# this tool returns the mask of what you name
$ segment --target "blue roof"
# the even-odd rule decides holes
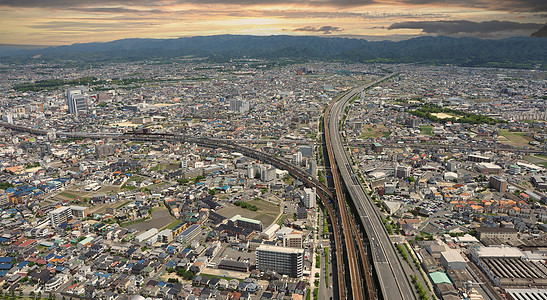
[[[9,272],[7,271],[0,271],[0,277],[7,276],[5,275]]]
[[[18,268],[21,269],[29,264],[29,263],[28,261],[24,261],[20,263],[17,265]]]
[[[54,256],[55,258],[55,254],[51,253],[47,255],[43,258],[46,260],[49,260],[53,258]]]
[[[0,270],[8,270],[12,268],[13,264],[9,263],[0,263]]]
[[[13,257],[0,257],[0,263],[11,263],[14,259]]]
[[[62,266],[57,266],[55,270],[57,272],[61,272],[67,269],[66,267]]]
[[[167,282],[161,281],[160,282],[159,281],[157,285],[163,287],[167,284],[165,283]]]

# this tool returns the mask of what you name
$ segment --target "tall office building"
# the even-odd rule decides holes
[[[70,88],[67,90],[65,95],[67,103],[69,109],[69,113],[78,116],[82,114],[86,114],[88,109],[87,101],[87,97],[83,93],[83,86],[78,88]]]
[[[250,105],[249,107],[249,102],[241,99],[235,98],[231,99],[230,100],[230,111],[232,111],[240,113],[244,113],[248,111],[249,111]]]
[[[256,250],[257,262],[257,269],[264,271],[274,271],[280,274],[287,275],[295,278],[299,278],[303,276],[304,260],[304,249],[290,248],[261,244]]]
[[[316,190],[313,188],[304,188],[303,192],[303,202],[305,207],[309,209],[310,208],[314,208],[316,205]]]
[[[51,222],[53,227],[56,228],[61,225],[61,224],[66,222],[72,218],[72,209],[66,206],[62,206],[54,210],[49,213]]]

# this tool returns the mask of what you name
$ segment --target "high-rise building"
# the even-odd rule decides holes
[[[287,275],[291,277],[298,278],[303,277],[304,257],[304,249],[290,248],[262,244],[256,249],[257,263],[257,269],[264,271],[274,271],[280,274]]]
[[[273,180],[276,178],[275,167],[271,166],[267,165],[269,166],[263,166],[261,169],[261,180],[265,182],[268,182]]]
[[[414,116],[413,118],[410,118],[405,121],[405,125],[409,128],[414,128],[418,126],[418,118],[417,120]]]
[[[302,163],[302,153],[299,151],[294,154],[293,153],[292,159],[292,163],[298,166],[300,166]]]
[[[303,203],[306,208],[314,208],[316,205],[316,192],[315,188],[304,188],[303,192]]]
[[[232,111],[240,113],[244,113],[248,111],[249,111],[250,105],[249,107],[249,102],[241,99],[235,98],[231,99],[230,100],[230,111]]]
[[[504,179],[498,176],[490,176],[489,183],[490,187],[494,188],[496,191],[501,192],[505,192],[507,189],[507,181]]]
[[[406,166],[398,165],[395,170],[395,177],[398,178],[405,178],[410,176],[411,174],[411,168],[410,166]]]
[[[250,180],[251,179],[255,178],[255,171],[253,165],[249,165],[247,168],[247,176]]]
[[[457,169],[457,162],[453,161],[455,160],[450,160],[449,162],[448,160],[447,166],[447,170],[451,172],[455,172]]]
[[[317,163],[315,159],[309,159],[308,162],[308,167],[307,172],[315,178],[317,175]]]
[[[86,114],[88,109],[87,101],[87,97],[83,93],[83,87],[77,88],[69,88],[65,93],[67,104],[69,109],[69,113],[78,116],[82,114]]]
[[[64,206],[62,206],[54,210],[49,213],[51,222],[53,227],[55,228],[59,227],[62,223],[65,223],[72,218],[72,211],[70,207]]]

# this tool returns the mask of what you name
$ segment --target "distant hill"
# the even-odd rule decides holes
[[[440,64],[453,64],[463,66],[485,66],[500,67],[547,68],[547,40],[529,37],[518,37],[495,40],[471,38],[431,37],[420,37],[396,42],[390,41],[368,41],[361,39],[307,36],[287,36],[281,35],[269,36],[223,35],[211,36],[189,37],[174,39],[125,39],[102,43],[87,43],[30,50],[21,49],[15,52],[13,48],[0,48],[0,56],[2,61],[25,61],[36,55],[45,60],[69,60],[86,62],[128,61],[150,59],[161,59],[190,56],[207,57],[212,60],[223,61],[233,58],[252,58],[275,59],[287,58],[299,60],[320,59],[356,62],[417,63]]]

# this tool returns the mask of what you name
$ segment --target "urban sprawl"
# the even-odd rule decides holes
[[[444,66],[353,64],[318,62],[283,65],[252,59],[215,64],[195,59],[175,59],[169,62],[110,63],[99,66],[73,67],[41,62],[24,65],[1,64],[0,91],[0,273],[1,297],[76,299],[331,299],[333,295],[333,230],[318,191],[284,170],[237,152],[174,139],[140,140],[123,134],[148,133],[226,140],[283,159],[327,185],[330,180],[323,145],[323,114],[327,106],[346,90],[394,74],[386,80],[367,89],[351,100],[339,125],[345,149],[364,189],[375,203],[391,241],[419,299],[525,299],[524,294],[547,300],[547,75],[545,71]]]

